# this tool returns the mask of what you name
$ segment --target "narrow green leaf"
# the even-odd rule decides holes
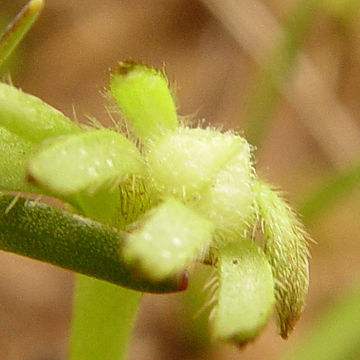
[[[29,30],[38,17],[42,9],[44,4],[44,0],[31,0],[20,12],[12,22],[8,26],[0,36],[0,67],[17,46],[22,39]]]
[[[111,94],[114,98],[124,114],[129,121],[130,127],[138,138],[145,142],[149,139],[157,137],[163,133],[176,128],[178,124],[175,104],[169,90],[167,77],[163,73],[152,68],[132,62],[121,62],[117,70],[112,76],[110,82],[110,86]]]
[[[69,360],[121,360],[125,358],[137,310],[142,293],[118,287],[114,285],[101,281],[78,275],[76,282],[74,304],[74,312],[72,322],[72,333],[70,345],[70,355]]]
[[[341,0],[343,1],[335,0],[322,0],[321,5],[327,10],[338,20],[342,21],[344,25],[349,24],[351,20],[357,17],[359,13],[360,3],[356,0]]]
[[[360,163],[351,166],[339,173],[335,174],[322,182],[314,191],[305,198],[300,206],[300,211],[306,224],[311,224],[324,212],[331,207],[340,199],[350,194],[354,189],[360,185]]]
[[[233,242],[225,246],[218,249],[218,260],[216,265],[217,269],[218,284],[214,296],[216,300],[214,311],[212,324],[215,337],[227,341],[233,341],[239,344],[242,344],[254,338],[266,323],[272,311],[274,303],[274,285],[271,268],[262,249],[253,240],[240,239],[236,242]]]
[[[271,115],[274,110],[279,99],[280,89],[290,75],[296,59],[298,52],[302,45],[308,31],[316,14],[320,0],[299,0],[295,5],[288,18],[284,27],[284,35],[264,65],[259,71],[254,81],[254,85],[250,100],[246,110],[246,116],[247,123],[246,134],[251,144],[258,145],[261,140]]]
[[[309,276],[308,261],[308,249],[307,240],[309,237],[294,213],[285,201],[267,184],[258,180],[254,185],[254,189],[256,196],[255,203],[256,211],[262,221],[262,227],[266,236],[265,252],[272,269],[275,282],[275,288],[277,319],[280,335],[286,339],[302,313],[308,289]]]
[[[0,126],[0,190],[10,190],[28,192],[39,192],[39,189],[37,189],[26,181],[26,171],[25,171],[27,159],[34,153],[33,144],[10,132]]]
[[[82,130],[73,122],[60,112],[36,97],[25,93],[18,89],[4,83],[0,83],[0,125],[6,128],[10,131],[31,142],[37,143],[49,137],[68,134],[78,133]]]
[[[360,286],[358,285],[344,294],[330,305],[323,309],[322,313],[315,321],[312,327],[305,333],[303,338],[296,347],[283,357],[280,360],[302,360],[306,359],[327,360],[352,360],[359,359],[360,351],[360,343],[359,339],[360,327]]]
[[[123,255],[126,260],[133,265],[136,271],[151,279],[158,280],[172,276],[180,271],[189,264],[189,262],[195,259],[201,249],[206,247],[211,240],[212,226],[210,222],[179,202],[174,199],[170,198],[148,212],[135,227],[135,231],[130,234],[127,239],[127,244],[123,251]]]
[[[14,203],[14,196],[6,195],[0,195],[0,249],[12,252],[78,272],[136,290],[154,292],[169,292],[183,289],[182,278],[174,274],[172,278],[165,279],[161,281],[151,281],[141,277],[134,273],[127,262],[123,260],[120,254],[125,242],[125,234],[119,230],[92,220],[37,201],[31,201],[20,198]]]
[[[139,151],[136,146],[122,135],[113,131],[106,129],[85,132],[80,134],[61,137],[56,139],[42,149],[29,161],[28,170],[30,177],[43,186],[56,194],[63,195],[75,194],[84,191],[93,192],[105,184],[124,179],[129,175],[140,175],[144,168]]]

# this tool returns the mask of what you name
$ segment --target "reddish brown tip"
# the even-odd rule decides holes
[[[189,276],[188,272],[184,271],[180,273],[178,279],[178,291],[183,291],[187,289],[189,281]]]

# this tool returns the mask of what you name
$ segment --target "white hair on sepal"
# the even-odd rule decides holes
[[[101,129],[105,128],[103,124],[93,116],[89,114],[85,114],[85,118],[86,118],[88,123],[87,125],[94,129]]]
[[[255,203],[257,208],[257,212],[261,218],[262,229],[266,239],[264,249],[272,268],[275,284],[275,294],[276,302],[277,322],[280,334],[283,338],[287,338],[294,327],[303,310],[308,289],[309,275],[308,259],[309,255],[308,243],[310,238],[295,213],[281,195],[283,193],[261,180],[257,180],[254,186],[256,197]]]
[[[204,303],[194,315],[194,319],[198,317],[204,312],[211,307],[212,307],[210,314],[214,311],[214,306],[216,306],[217,296],[217,290],[219,285],[218,280],[217,274],[217,270],[214,268],[211,272],[207,281],[204,287],[203,288],[202,292],[207,292],[206,299]],[[210,320],[210,316],[209,316],[209,322]]]
[[[13,209],[19,199],[20,199],[21,195],[20,193],[19,193],[14,196],[14,197],[8,205],[5,210],[4,213],[6,215]],[[0,194],[3,195],[3,193]]]
[[[124,126],[122,122],[118,120],[117,121],[113,115],[115,113],[111,111],[107,105],[105,108],[106,113],[108,116],[113,126],[114,131],[115,131],[122,134],[126,134],[126,131],[124,131]]]

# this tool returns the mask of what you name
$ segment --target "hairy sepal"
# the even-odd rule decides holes
[[[16,88],[4,83],[0,83],[0,125],[21,137],[33,143],[38,143],[49,137],[68,134],[78,133],[83,130],[59,111],[44,102],[37,97],[27,94]]]
[[[144,142],[158,137],[170,130],[174,130],[178,125],[176,107],[168,86],[168,80],[163,73],[152,68],[129,61],[120,63],[117,70],[112,75],[110,81],[110,92],[129,122],[130,127],[138,138]]]
[[[119,220],[118,218],[120,228],[126,228],[130,224],[138,220],[139,217],[144,214],[152,207],[159,203],[160,199],[158,198],[155,190],[146,182],[144,178],[138,177],[130,177],[124,182],[122,182],[119,188]]]
[[[259,180],[254,183],[254,189],[256,196],[255,203],[256,211],[262,222],[261,226],[265,233],[266,237],[265,252],[272,267],[273,274],[275,281],[275,286],[277,321],[280,334],[283,338],[287,338],[289,334],[292,330],[303,310],[308,289],[309,278],[308,257],[308,246],[307,239],[309,238],[302,225],[295,214],[285,201],[267,184]]]
[[[150,210],[139,222],[136,226],[135,230],[128,236],[127,245],[123,251],[123,255],[126,260],[134,266],[134,270],[152,279],[164,279],[178,272],[186,267],[189,263],[195,259],[202,248],[206,248],[211,239],[212,227],[211,223],[175,199],[169,198],[159,205]]]
[[[274,283],[271,268],[263,251],[254,241],[246,239],[238,239],[238,241],[230,243],[218,249],[218,257],[216,265],[218,281],[214,296],[216,301],[212,321],[213,333],[216,338],[221,340],[234,342],[240,345],[252,340],[260,331],[267,321],[272,311],[274,303]]]
[[[71,195],[84,191],[93,192],[105,184],[124,178],[129,175],[139,175],[143,172],[144,166],[139,152],[135,145],[122,135],[113,131],[106,129],[85,132],[81,134],[61,137],[54,139],[50,143],[46,145],[29,161],[28,170],[30,178],[45,188],[50,190],[57,195]]]

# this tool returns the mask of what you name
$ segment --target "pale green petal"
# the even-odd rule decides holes
[[[198,205],[204,215],[205,213],[215,226],[216,242],[219,246],[229,241],[233,241],[238,238],[239,234],[245,236],[249,228],[249,224],[254,220],[254,206],[253,208],[254,195],[252,185],[254,177],[254,172],[251,163],[250,147],[244,139],[241,139],[243,146],[239,148],[237,153],[231,157],[216,175],[212,184],[205,189],[202,195]]]
[[[131,62],[119,63],[119,69],[111,76],[110,86],[111,94],[114,98],[129,122],[130,127],[138,138],[145,142],[149,139],[155,138],[169,130],[174,130],[178,125],[176,109],[173,99],[168,86],[168,81],[163,73],[147,66]]]
[[[212,322],[214,337],[226,341],[231,341],[241,344],[253,339],[259,332],[268,320],[274,305],[274,285],[271,268],[262,249],[255,243],[251,240],[243,239],[238,240],[218,249],[217,272],[218,281],[214,296],[216,302]]]
[[[242,162],[238,165],[246,167],[245,171],[249,171],[249,150],[248,145],[244,139],[231,133],[227,133],[223,134],[213,129],[203,129],[199,128],[193,129],[181,127],[177,130],[164,136],[157,142],[150,145],[148,149],[147,160],[150,174],[155,184],[162,192],[180,197],[191,198],[198,195],[203,189],[214,181],[216,175],[232,157],[239,153],[243,153],[246,158],[245,163]]]
[[[135,145],[122,135],[110,130],[105,129],[85,132],[78,135],[71,135],[58,138],[53,141],[36,154],[29,162],[28,170],[31,177],[38,183],[56,194],[65,195],[74,194],[83,191],[94,191],[108,182],[125,178],[129,175],[138,175],[142,173],[143,169],[143,165],[140,154]]]
[[[152,279],[161,279],[166,278],[180,271],[196,258],[202,248],[206,247],[210,243],[212,230],[212,224],[181,203],[175,200],[170,198],[148,212],[134,230],[128,237],[126,246],[123,253],[125,259],[133,264],[137,271]]]

